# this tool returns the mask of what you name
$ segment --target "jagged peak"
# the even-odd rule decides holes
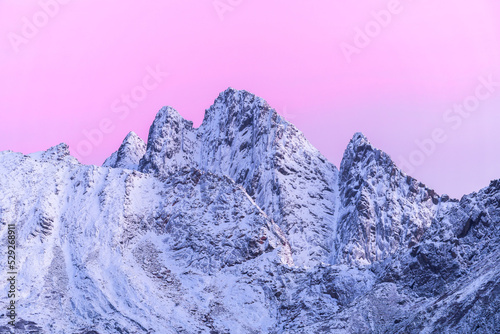
[[[423,195],[425,199],[432,198],[436,205],[440,196],[431,188],[414,178],[408,175],[401,170],[387,153],[374,147],[370,142],[365,135],[360,132],[356,132],[350,141],[344,153],[340,168],[340,177],[343,182],[349,182],[354,179],[362,183],[366,181],[366,179],[374,176],[381,172],[391,176],[389,177],[397,176],[413,193],[418,193],[419,189],[423,189],[427,195]]]
[[[226,95],[231,95],[238,94],[240,92],[245,92],[245,90],[238,90],[231,87],[228,87],[228,88],[219,94],[219,96]]]
[[[104,167],[121,168],[136,169],[140,159],[145,154],[146,148],[146,144],[135,132],[131,131],[127,135],[122,142],[118,150],[111,155],[102,165]]]
[[[123,141],[123,144],[128,143],[133,143],[139,141],[143,142],[143,141],[134,131],[130,131],[127,135]]]
[[[339,170],[341,178],[345,181],[349,180],[355,175],[368,173],[368,170],[376,166],[387,168],[392,171],[391,173],[401,173],[389,155],[373,146],[364,134],[360,132],[356,132],[345,149]]]
[[[254,117],[256,112],[270,111],[279,116],[274,109],[270,106],[266,100],[252,93],[245,90],[238,90],[230,87],[219,94],[210,108],[206,109],[202,126],[214,119],[223,119],[235,117],[238,117],[250,111],[254,113]],[[234,111],[233,113],[228,113],[229,110]]]
[[[236,97],[244,95],[250,95],[255,97],[256,95],[249,92],[245,90],[240,90],[230,87],[228,87],[228,88],[220,93],[219,94],[219,98],[222,97]]]
[[[356,155],[362,154],[367,151],[371,151],[375,150],[380,151],[373,147],[373,146],[366,136],[361,132],[356,132],[351,139],[346,149],[346,153],[348,151],[352,152]]]
[[[149,130],[148,139],[148,147],[154,142],[165,135],[164,130],[173,128],[182,127],[190,129],[193,127],[193,122],[185,119],[181,116],[177,110],[172,107],[168,106],[163,106],[158,112]]]
[[[33,158],[38,160],[45,161],[62,160],[66,157],[71,156],[69,146],[65,143],[61,143],[57,145],[50,148],[45,151],[36,152],[28,155],[29,156]]]
[[[357,146],[364,145],[370,145],[371,147],[371,144],[366,136],[361,132],[356,132],[353,136],[350,142],[354,144],[353,145]]]
[[[494,179],[496,180],[491,180],[489,186],[489,187],[493,188],[500,189],[500,179]]]
[[[70,154],[69,146],[65,143],[61,143],[57,145],[52,147],[45,151],[48,154],[54,154],[58,156],[56,157],[60,157],[62,158],[66,156],[69,156]]]
[[[355,162],[359,163],[367,160],[366,158],[371,152],[375,152],[378,159],[382,155],[390,159],[387,154],[373,147],[370,142],[364,134],[360,132],[356,132],[353,136],[348,145],[344,153],[343,158],[341,163],[341,167],[347,163],[351,164]]]
[[[158,112],[155,118],[155,122],[158,120],[163,120],[172,119],[178,121],[186,121],[180,114],[176,109],[170,106],[163,106]]]
[[[205,110],[204,118],[200,127],[206,126],[214,121],[229,120],[233,118],[239,118],[244,115],[249,116],[249,111],[253,117],[263,112],[271,112],[272,119],[278,122],[283,122],[288,123],[270,106],[266,100],[252,93],[245,90],[240,90],[229,87],[220,93],[211,106]],[[171,126],[177,124],[189,129],[193,129],[193,122],[185,119],[180,114],[176,109],[170,106],[164,106],[158,112],[150,128],[148,142],[152,139],[151,135],[159,129]]]
[[[146,145],[143,139],[138,136],[135,132],[131,131],[130,131],[124,139],[119,149],[120,150],[125,149],[123,148],[131,146],[135,147],[139,147],[140,148]]]
[[[249,96],[252,100],[253,99],[257,97],[255,95],[244,90],[239,90],[229,87],[229,88],[219,94],[214,103],[207,111],[208,112],[212,110],[219,103],[229,104],[230,103],[236,103],[240,102],[242,98],[246,100]]]
[[[138,136],[134,131],[130,131],[124,139],[120,147],[121,148],[129,146],[138,147],[136,146],[141,147],[146,145],[143,139]]]
[[[168,106],[163,106],[159,111],[156,116],[152,126],[160,126],[162,127],[168,124],[172,124],[176,123],[178,124],[182,124],[187,127],[193,127],[193,122],[185,119],[175,108]]]

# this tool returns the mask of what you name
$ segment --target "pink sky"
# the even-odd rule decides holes
[[[408,172],[437,191],[457,197],[488,185],[489,180],[500,178],[500,85],[481,86],[480,77],[500,83],[500,5],[495,0],[440,0],[363,1],[352,4],[345,1],[261,0],[184,0],[140,1],[54,0],[30,1],[0,0],[0,149],[28,153],[45,149],[65,141],[84,163],[101,164],[119,145],[130,129],[146,140],[149,127],[160,106],[171,105],[197,126],[217,95],[228,87],[247,90],[264,98],[280,113],[297,126],[320,151],[338,166],[347,143],[355,132],[362,131],[375,146],[385,151]],[[84,133],[98,129],[105,119],[102,143],[92,144],[83,155],[78,149],[86,139]],[[348,60],[343,51],[348,43],[353,51],[357,28],[371,34]],[[170,74],[156,82],[146,76],[154,67]],[[122,96],[134,93],[138,102],[124,109]],[[468,103],[470,111],[461,115],[449,109],[460,103]],[[384,24],[376,22],[373,13],[385,10],[380,17]],[[31,23],[41,26],[34,31],[28,30]],[[50,16],[41,11],[47,5]],[[435,130],[441,135],[433,139]]]

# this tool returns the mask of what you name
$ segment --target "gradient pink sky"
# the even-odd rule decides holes
[[[440,127],[448,140],[436,144],[433,152],[419,161],[419,165],[404,169],[436,191],[457,197],[488,185],[489,180],[500,178],[500,85],[496,87],[460,124],[442,119],[449,109],[474,95],[482,77],[500,81],[500,4],[493,0],[440,0],[401,0],[389,23],[348,61],[341,50],[342,43],[353,45],[356,28],[373,27],[373,13],[394,6],[394,1],[365,1],[353,3],[328,0],[305,1],[301,0],[164,0],[160,1],[100,0],[63,0],[51,17],[42,13],[42,5],[56,0],[27,1],[3,0],[0,5],[0,149],[28,153],[45,149],[65,141],[83,163],[100,164],[116,149],[129,131],[133,130],[146,140],[149,127],[160,107],[170,104],[197,126],[217,95],[228,87],[247,90],[264,98],[281,114],[297,126],[322,153],[338,166],[347,143],[355,132],[362,131],[375,146],[389,153],[398,164],[418,155],[416,142],[428,139]],[[170,74],[122,120],[112,109],[112,104],[141,85],[148,69],[158,67]],[[77,153],[77,147],[85,140],[84,131],[96,130],[103,119],[109,119],[114,129],[86,156]],[[42,27],[28,36],[25,25],[33,21]],[[224,13],[216,11],[214,3],[227,6]]]

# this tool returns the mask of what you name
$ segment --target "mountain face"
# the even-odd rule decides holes
[[[399,169],[387,154],[377,149],[359,132],[349,142],[339,169],[327,161],[294,126],[283,119],[264,100],[244,91],[229,89],[218,96],[198,129],[168,106],[159,111],[150,129],[147,145],[132,131],[102,167],[83,165],[70,155],[68,146],[63,143],[44,152],[25,155],[8,151],[0,153],[0,233],[6,247],[8,224],[16,224],[17,316],[15,328],[7,325],[6,306],[0,312],[0,333],[455,333],[491,333],[500,332],[500,181],[492,181],[488,187],[457,200],[439,195]],[[9,304],[6,282],[0,298],[3,305]],[[0,263],[2,273],[8,272],[6,260]]]

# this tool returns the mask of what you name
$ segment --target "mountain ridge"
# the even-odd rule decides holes
[[[0,153],[0,235],[7,236],[7,224],[16,224],[18,268],[17,328],[0,323],[0,333],[261,333],[490,333],[500,330],[500,180],[491,181],[487,187],[456,200],[440,195],[400,170],[389,155],[374,147],[362,133],[353,134],[338,169],[307,141],[304,135],[260,98],[248,92],[229,89],[221,93],[206,113],[202,124],[196,128],[171,107],[161,108],[151,126],[147,144],[131,131],[102,167],[81,164],[70,155],[66,144],[28,155],[8,151]],[[8,304],[6,284],[0,299]],[[0,269],[6,273],[6,264],[1,262]],[[7,319],[0,310],[0,321]]]

